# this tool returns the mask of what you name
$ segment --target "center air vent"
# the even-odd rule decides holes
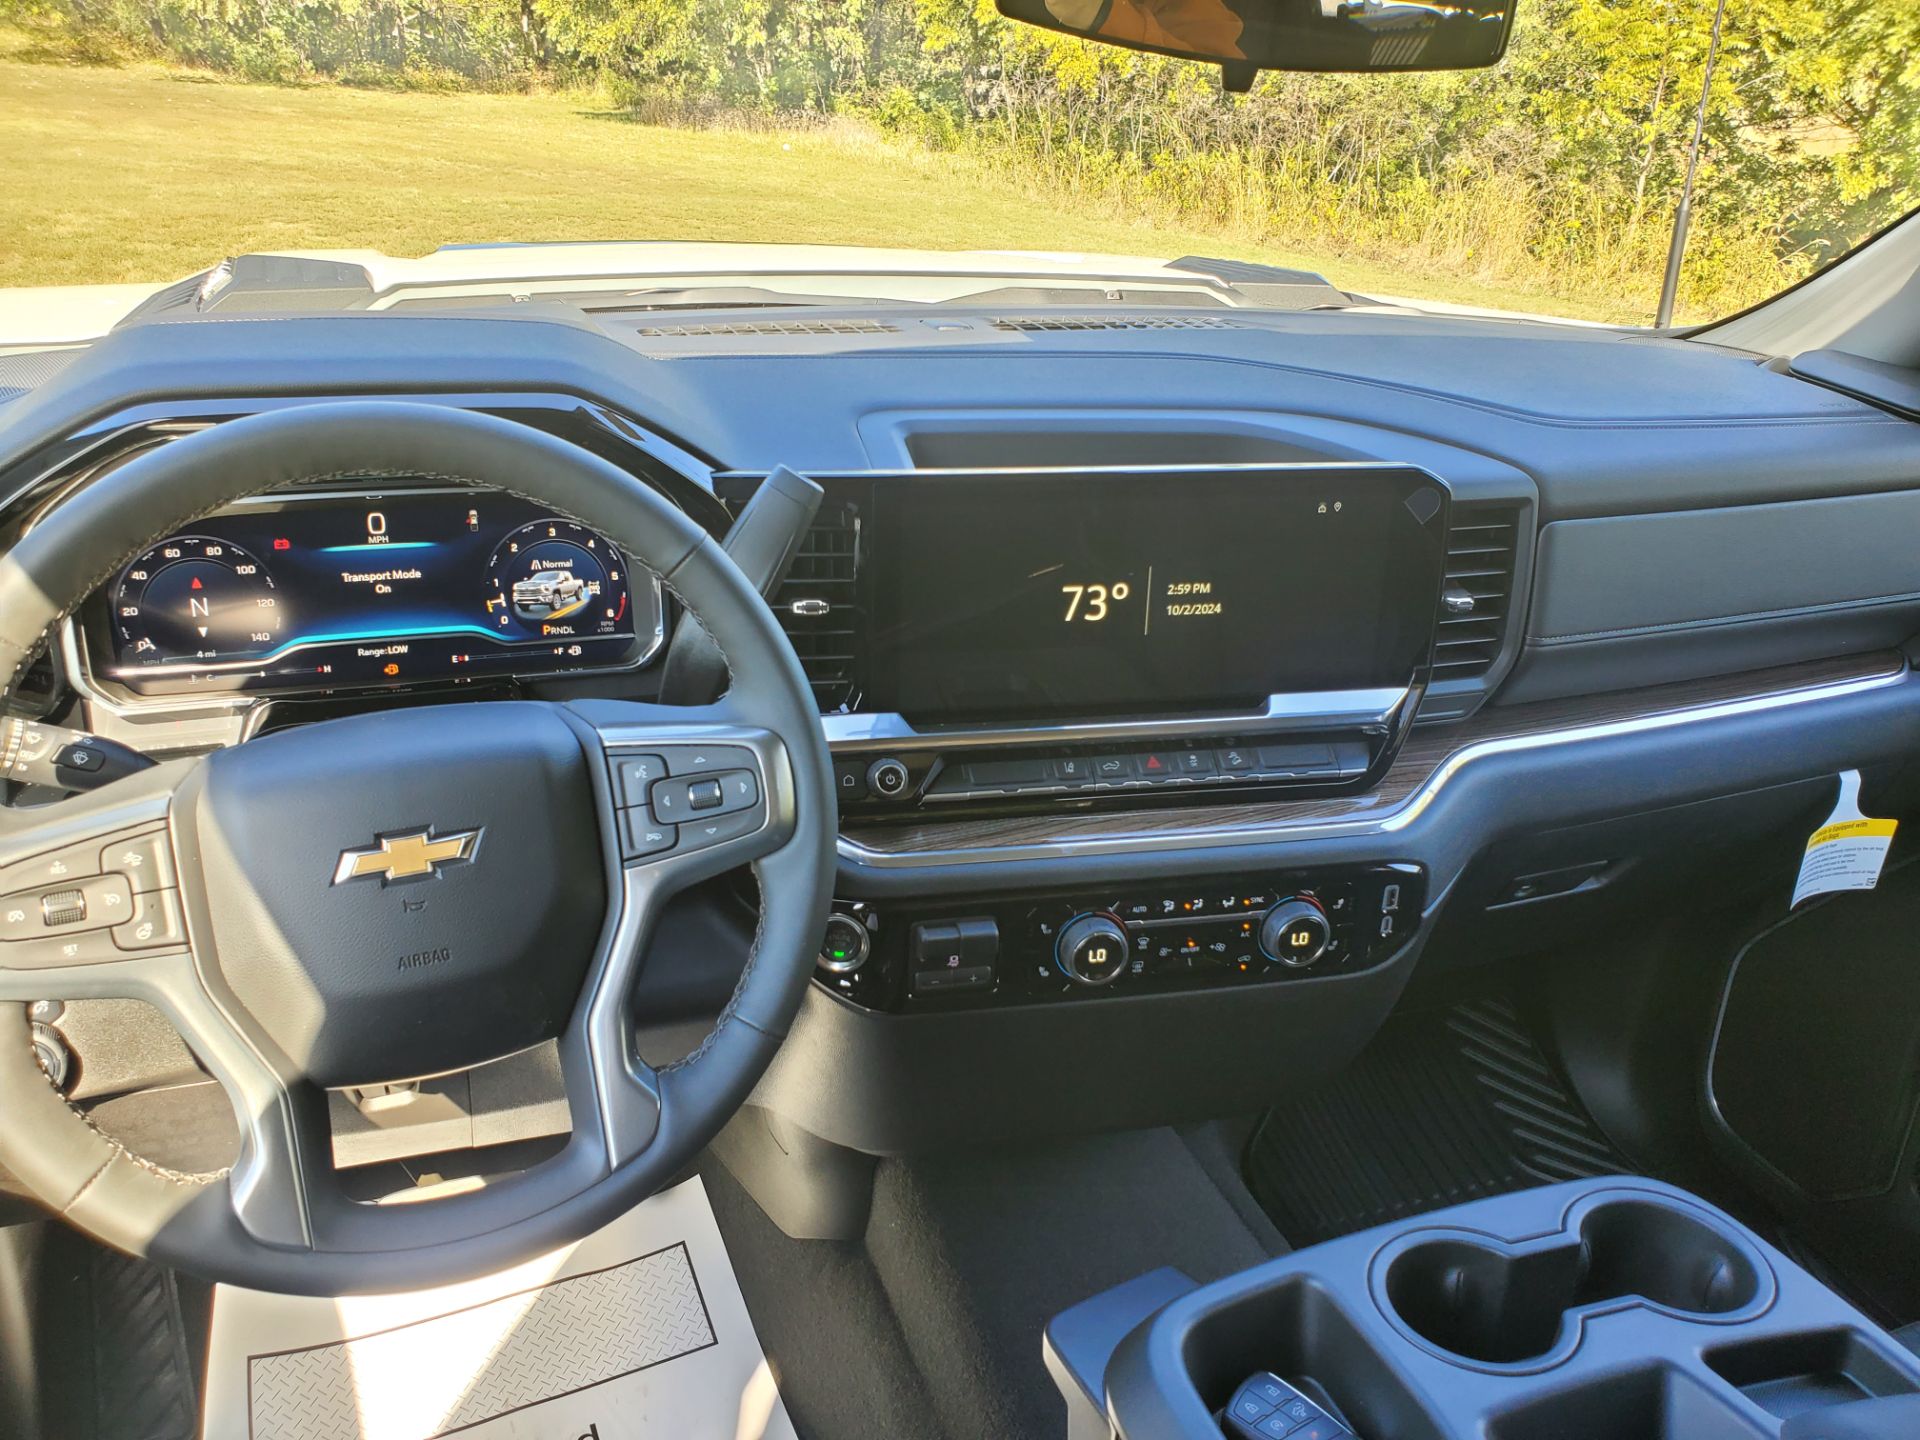
[[[990,322],[995,330],[1015,332],[1062,332],[1108,330],[1136,331],[1189,330],[1234,330],[1246,328],[1237,321],[1221,317],[1182,315],[1082,315],[1078,316],[1029,316],[997,317]]]
[[[1521,507],[1505,503],[1456,503],[1451,514],[1441,608],[1437,624],[1433,681],[1467,680],[1489,672],[1500,653],[1513,593],[1516,547]]]
[[[853,701],[856,681],[856,579],[860,558],[861,520],[852,505],[823,505],[771,604],[809,678],[822,713],[844,709]]]

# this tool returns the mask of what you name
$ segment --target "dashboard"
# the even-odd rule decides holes
[[[222,510],[156,543],[122,569],[83,612],[84,659],[93,682],[140,698],[208,693],[281,694],[445,680],[631,668],[649,660],[664,641],[665,617],[658,578],[633,574],[629,562],[603,535],[515,496],[416,479],[367,488],[268,494]]]
[[[407,315],[132,326],[0,413],[0,526],[18,527],[96,466],[178,428],[334,393],[386,395],[482,408],[566,435],[664,493],[719,539],[778,466],[812,477],[826,494],[786,579],[768,598],[815,688],[841,803],[838,901],[814,990],[755,1100],[817,1137],[871,1151],[1219,1114],[1325,1075],[1356,1053],[1420,974],[1562,943],[1662,907],[1761,894],[1831,805],[1834,772],[1862,768],[1872,813],[1901,813],[1879,787],[1920,744],[1920,692],[1902,650],[1920,631],[1920,427],[1707,344],[1491,322],[1313,312],[1124,325],[1117,311],[1060,331],[1018,314],[942,319],[861,309],[845,331],[735,316],[722,329],[598,315],[591,324]],[[603,539],[514,496],[389,477],[263,494],[180,530],[107,579],[68,629],[44,682],[47,707],[154,752],[202,751],[311,714],[512,694],[657,699],[691,625]],[[725,1003],[732,976],[655,956],[645,978],[676,1017]],[[708,956],[741,913],[730,895],[690,953]]]

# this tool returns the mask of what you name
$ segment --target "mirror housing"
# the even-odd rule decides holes
[[[1321,72],[1398,72],[1476,68],[1495,64],[1505,53],[1517,0],[995,0],[998,10],[1008,18],[1102,43],[1220,64],[1226,90],[1244,92],[1261,69]]]

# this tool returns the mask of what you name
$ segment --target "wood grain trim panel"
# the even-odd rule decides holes
[[[1504,707],[1488,707],[1462,722],[1416,728],[1378,787],[1360,794],[1301,800],[1268,800],[1175,808],[1093,811],[849,827],[844,837],[874,855],[896,857],[1096,840],[1163,837],[1175,842],[1185,832],[1333,822],[1390,814],[1421,790],[1453,756],[1475,745],[1664,715],[1847,683],[1891,679],[1906,671],[1906,659],[1897,651],[1831,658],[1695,681]]]

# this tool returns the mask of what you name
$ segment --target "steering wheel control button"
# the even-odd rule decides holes
[[[842,913],[835,913],[829,917],[819,960],[820,966],[832,974],[845,975],[854,973],[865,963],[871,952],[871,939],[865,925],[856,917]]]
[[[141,950],[184,946],[186,940],[183,911],[176,891],[147,892],[133,897],[133,913],[127,922],[114,928],[112,934],[114,944],[125,950]]]
[[[638,806],[647,803],[648,788],[657,781],[665,778],[668,772],[663,757],[652,754],[621,756],[615,764],[621,805]]]
[[[889,757],[874,761],[867,771],[866,782],[869,793],[882,799],[894,799],[906,793],[910,784],[910,776],[906,765],[899,760]]]
[[[730,841],[751,834],[761,826],[764,817],[756,811],[741,811],[716,817],[699,817],[679,827],[680,832],[678,849],[684,851],[698,850]]]
[[[39,890],[69,884],[78,879],[102,873],[97,839],[89,842],[47,852],[0,868],[0,893],[8,894],[29,889]]]
[[[697,813],[717,810],[724,804],[725,794],[719,780],[703,779],[688,783],[686,790],[687,803],[690,810]]]
[[[40,907],[44,925],[49,928],[80,924],[86,920],[88,912],[85,892],[79,889],[68,889],[45,893],[41,898]]]
[[[101,848],[98,860],[100,871],[125,875],[135,893],[176,887],[178,883],[171,847],[166,834],[162,829],[109,842]]]
[[[625,811],[621,817],[622,851],[624,858],[637,859],[671,850],[678,841],[677,827],[655,823],[642,808]]]
[[[755,763],[752,752],[740,746],[716,745],[706,746],[662,747],[670,775],[679,776],[742,768],[752,768]]]

